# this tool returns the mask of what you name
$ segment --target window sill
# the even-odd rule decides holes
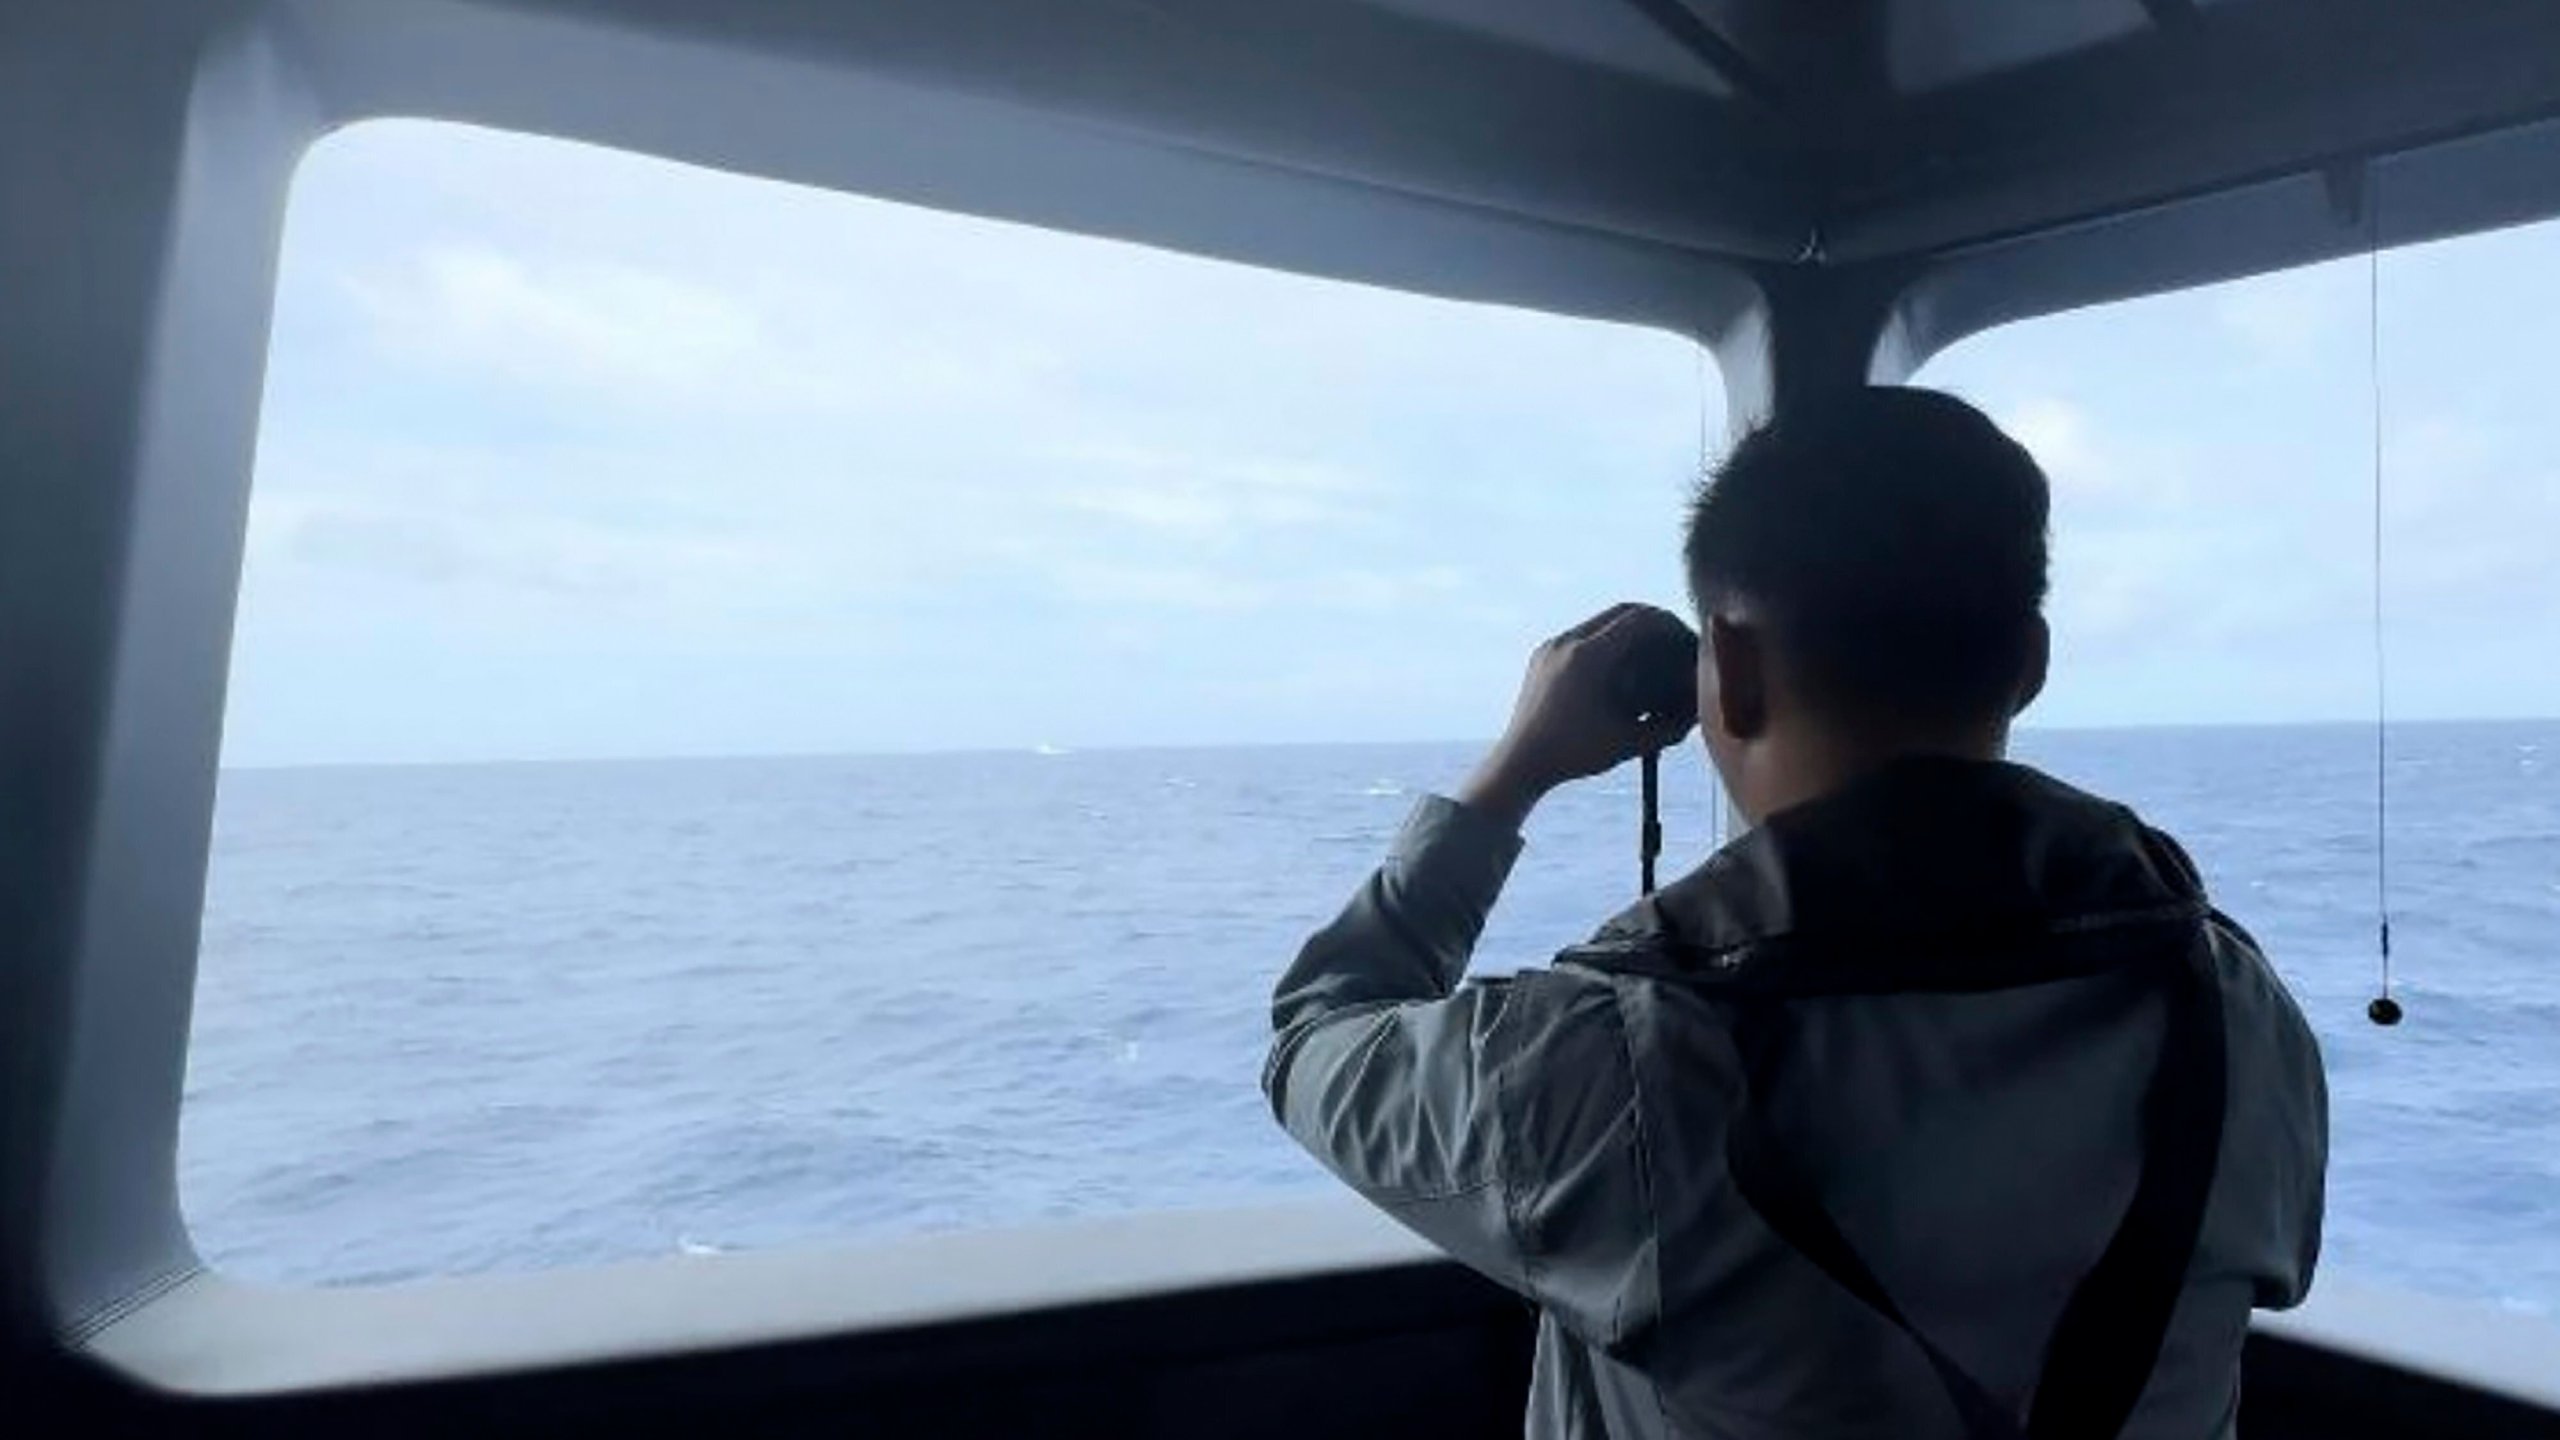
[[[256,1285],[202,1271],[98,1329],[84,1348],[107,1368],[152,1391],[189,1399],[244,1399],[483,1378],[828,1340],[902,1343],[922,1332],[1199,1293],[1386,1272],[1461,1271],[1390,1220],[1350,1200],[1321,1200],[1237,1210],[1157,1213],[1050,1226],[934,1236],[863,1249],[686,1256],[559,1272],[435,1280],[378,1288],[294,1289]],[[2560,1328],[2536,1317],[2457,1301],[2323,1281],[2303,1308],[2256,1319],[2261,1337],[2560,1412]],[[1400,1306],[1360,1306],[1361,1325],[1392,1328]],[[1042,1344],[1075,1332],[1049,1324]]]
[[[2254,1330],[2262,1336],[2446,1382],[2560,1413],[2560,1327],[2532,1314],[2503,1310],[2484,1304],[2322,1280],[2304,1305],[2293,1311],[2256,1316]]]
[[[99,1328],[84,1349],[110,1369],[155,1392],[193,1398],[245,1398],[483,1377],[867,1335],[885,1338],[969,1322],[1361,1271],[1443,1267],[1449,1263],[1387,1218],[1349,1201],[1320,1201],[1237,1210],[1149,1214],[1050,1226],[933,1236],[862,1249],[686,1256],[556,1272],[447,1279],[352,1289],[265,1287],[202,1271]]]

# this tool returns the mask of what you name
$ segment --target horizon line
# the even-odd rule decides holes
[[[263,773],[312,770],[479,768],[585,765],[991,757],[1064,758],[1082,754],[1132,754],[1234,750],[1288,750],[1486,746],[1494,742],[1490,736],[1478,738],[1118,742],[1060,746],[1045,742],[941,748],[896,748],[800,749],[428,758],[366,758],[236,762],[218,759],[217,773]],[[2021,725],[2016,732],[2020,737],[2175,731],[2373,728],[2372,717],[2293,720],[2132,721],[2095,724]],[[2529,715],[2415,717],[2388,721],[2387,729],[2461,725],[2560,723],[2560,716]]]

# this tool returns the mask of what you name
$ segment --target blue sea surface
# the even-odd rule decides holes
[[[199,1246],[214,1265],[269,1281],[340,1284],[806,1243],[1328,1193],[1331,1181],[1274,1130],[1257,1088],[1271,980],[1373,865],[1417,795],[1460,779],[1474,746],[1355,746],[226,771],[220,796],[182,1127],[181,1198]],[[2391,734],[2390,896],[2406,1025],[2385,1032],[2363,1018],[2377,981],[2373,732],[2353,726],[2028,733],[2020,757],[2136,805],[2195,852],[2221,904],[2257,933],[2321,1034],[2333,1089],[2334,1145],[2325,1272],[2555,1314],[2560,1299],[2560,721],[2398,725]],[[1543,810],[1477,960],[1486,971],[1542,962],[1633,896],[1636,805],[1631,771],[1568,790]],[[1708,853],[1715,808],[1693,749],[1666,767],[1670,874]]]

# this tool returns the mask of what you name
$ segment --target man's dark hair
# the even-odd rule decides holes
[[[1925,389],[1876,387],[1849,394],[1817,410],[1764,424],[1747,433],[1697,492],[1684,542],[1689,581],[1701,609],[1745,601],[1761,612],[1778,648],[1825,705],[1848,714],[1946,724],[2006,716],[2027,663],[2028,636],[2047,589],[2049,488],[2033,457],[1976,409],[1954,397]]]

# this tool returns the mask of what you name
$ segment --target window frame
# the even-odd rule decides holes
[[[0,600],[0,633],[44,685],[10,697],[13,778],[30,779],[21,822],[32,852],[11,863],[39,881],[13,949],[11,1005],[0,1009],[0,1051],[15,1059],[0,1116],[0,1185],[36,1222],[0,1239],[0,1308],[74,1343],[95,1339],[183,1294],[177,1315],[246,1291],[205,1273],[178,1206],[176,1147],[234,616],[285,208],[300,159],[327,132],[371,118],[426,118],[562,136],[688,162],[1361,283],[1699,333],[1742,302],[1744,280],[1687,249],[1552,224],[1055,120],[960,88],[929,88],[718,42],[672,43],[639,20],[618,24],[452,0],[243,0],[243,4],[36,31],[63,52],[30,103],[93,120],[76,167],[56,164],[54,129],[33,127],[24,212],[49,214],[84,254],[34,258],[77,268],[113,305],[82,308],[83,293],[16,287],[0,298],[0,354],[21,345],[78,391],[46,435],[47,484],[0,495],[0,516],[20,534],[62,535]],[[845,145],[826,137],[931,135],[932,145]],[[84,183],[102,171],[136,176],[131,187]],[[665,106],[670,90],[707,97],[692,107]]]

